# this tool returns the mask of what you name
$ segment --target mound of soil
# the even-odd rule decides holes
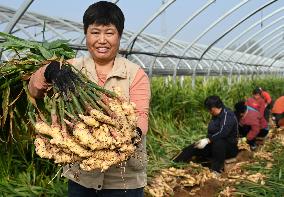
[[[190,191],[185,188],[175,188],[174,192],[174,197],[193,197],[191,196],[198,197],[212,197],[216,196],[216,193],[218,193],[222,187],[223,185],[219,180],[215,179],[208,179],[202,186],[193,188]],[[191,191],[195,190],[197,191],[193,193],[193,192]]]
[[[252,159],[253,159],[253,152],[247,150],[243,150],[239,152],[236,158],[237,160],[237,162],[241,162],[248,161]]]
[[[221,189],[223,184],[218,180],[216,179],[210,179],[206,181],[203,186],[199,187],[201,188],[196,192],[194,196],[197,197],[212,197],[216,196],[216,195]]]

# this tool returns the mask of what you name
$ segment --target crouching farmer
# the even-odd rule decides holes
[[[225,159],[231,158],[236,156],[238,152],[237,142],[238,130],[238,123],[233,111],[225,107],[221,99],[217,96],[210,96],[205,99],[204,105],[208,110],[212,117],[208,125],[208,129],[207,138],[202,139],[195,143],[183,149],[181,153],[174,159],[174,162],[190,162],[195,156],[198,160],[202,160],[206,159],[209,160],[211,164],[210,168],[214,171],[220,173],[224,167],[224,163]]]
[[[251,150],[255,150],[257,147],[256,142],[256,138],[259,137],[263,138],[264,137],[268,134],[267,122],[263,119],[261,114],[255,109],[249,106],[246,106],[244,101],[241,101],[235,104],[235,113],[239,121],[239,133],[241,138],[242,136],[242,140],[247,142],[250,146]]]
[[[282,129],[284,126],[284,96],[282,96],[277,99],[276,100],[274,104],[271,113],[272,111],[272,119],[275,123],[277,128],[281,127]]]

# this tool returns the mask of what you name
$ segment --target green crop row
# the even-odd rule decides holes
[[[235,102],[246,97],[250,96],[252,91],[255,86],[260,86],[268,90],[274,99],[284,93],[284,80],[281,78],[270,77],[265,79],[251,80],[246,80],[228,87],[226,78],[219,78],[215,80],[210,80],[205,86],[202,82],[202,79],[198,79],[194,89],[191,88],[191,78],[185,78],[183,87],[170,83],[165,86],[163,78],[153,78],[151,82],[152,93],[149,129],[147,136],[147,148],[149,156],[149,160],[148,175],[150,176],[157,171],[163,168],[175,165],[170,159],[179,152],[184,147],[206,134],[207,126],[210,116],[203,106],[203,102],[206,97],[213,94],[219,95],[228,107],[232,107]],[[15,134],[12,143],[0,142],[0,196],[65,196],[67,191],[67,183],[66,179],[60,177],[57,173],[60,167],[55,166],[50,162],[40,158],[34,154],[34,148],[32,138],[34,133],[23,123],[16,126],[23,128],[24,132]],[[8,136],[9,132],[2,129],[1,136]]]

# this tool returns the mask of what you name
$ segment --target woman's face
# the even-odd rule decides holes
[[[259,94],[254,94],[253,96],[256,100],[260,98],[262,96]]]
[[[86,45],[95,62],[102,63],[107,63],[111,61],[113,61],[116,56],[119,49],[120,39],[119,33],[118,32],[115,26],[111,24],[109,25],[101,25],[93,24],[88,27],[86,35]]]
[[[222,108],[220,108],[212,107],[209,111],[209,113],[214,116],[215,116],[219,115],[222,110]]]

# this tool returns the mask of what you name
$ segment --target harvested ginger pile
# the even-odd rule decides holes
[[[140,137],[136,131],[136,126],[137,118],[135,112],[135,105],[117,97],[107,98],[104,96],[105,107],[107,105],[109,114],[100,110],[87,106],[86,109],[87,113],[79,114],[77,118],[70,115],[64,118],[64,123],[60,125],[58,122],[58,115],[54,112],[57,110],[51,110],[51,115],[52,123],[50,126],[45,122],[39,119],[35,124],[35,129],[38,134],[34,142],[36,147],[36,152],[40,157],[54,160],[55,163],[62,164],[70,164],[79,163],[82,170],[89,171],[97,169],[104,171],[108,169],[111,165],[117,164],[129,158],[134,152],[136,148],[136,144],[141,140]],[[56,105],[56,102],[54,98],[52,103]]]

